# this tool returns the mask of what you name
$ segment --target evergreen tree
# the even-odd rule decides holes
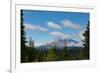
[[[26,62],[26,57],[27,59],[26,53],[27,55],[26,50],[26,46],[25,45],[26,41],[24,28],[25,28],[23,24],[23,20],[24,22],[23,17],[23,10],[21,10],[21,62]]]
[[[32,62],[35,61],[35,60],[37,56],[37,51],[35,47],[34,46],[34,39],[33,41],[31,37],[30,36],[29,44],[29,48],[27,49],[28,55],[28,62]]]
[[[63,49],[62,56],[62,60],[67,60],[68,58],[68,50],[66,44],[65,47]]]
[[[34,39],[33,41],[31,37],[30,36],[29,45],[30,47],[34,47]]]
[[[29,45],[31,48],[32,46],[32,38],[30,36]]]
[[[34,40],[32,40],[32,47],[34,47]]]
[[[89,48],[90,44],[89,45],[90,38],[89,40],[90,35],[90,31],[88,30],[90,30],[89,26],[90,22],[88,21],[87,27],[85,32],[83,34],[84,38],[85,37],[83,41],[84,45],[83,43],[84,47],[83,56],[85,59],[89,59],[90,57],[90,46]]]
[[[57,60],[57,56],[55,51],[56,50],[52,48],[48,50],[47,57],[47,61],[56,61]]]
[[[37,51],[36,48],[32,47],[29,47],[28,50],[28,62],[32,62],[36,60],[37,55]]]

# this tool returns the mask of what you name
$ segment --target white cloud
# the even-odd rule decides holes
[[[41,25],[37,25],[36,27],[38,31],[44,31],[44,32],[48,31],[48,29],[40,26]]]
[[[55,36],[63,36],[63,33],[56,31],[52,32],[51,32],[48,34]]]
[[[26,30],[38,31],[47,32],[49,30],[46,28],[42,27],[39,25],[26,24],[24,24]]]
[[[70,35],[68,34],[64,34],[60,32],[56,31],[52,31],[54,32],[50,32],[49,34],[56,37],[65,38],[70,38]]]
[[[50,41],[52,40],[48,41],[44,40],[44,41],[35,42],[34,45],[36,47],[47,44],[53,41]]]
[[[40,46],[44,44],[43,42],[39,43],[41,42],[37,42],[33,44],[35,45],[33,46],[37,47]]]
[[[61,26],[60,25],[50,21],[48,23],[47,21],[48,27],[55,29],[61,29]]]
[[[59,38],[66,39],[64,38],[69,39],[78,38],[82,39],[80,40],[84,39],[83,34],[84,31],[82,31],[78,34],[66,34],[56,31],[52,31],[54,32],[50,32],[49,34],[57,38]]]
[[[83,34],[85,30],[86,29],[81,29],[79,33],[77,34],[72,34],[71,33],[70,38],[78,38],[82,40],[84,40],[84,38]]]
[[[68,20],[64,20],[63,22],[62,20],[62,25],[63,23],[64,27],[67,27],[75,29],[81,29],[81,26],[79,24],[75,23],[71,22],[73,21]]]
[[[83,34],[85,31],[85,29],[81,30],[80,31],[80,32],[78,36],[83,40],[84,40],[84,38]]]
[[[77,43],[71,42],[72,43],[67,43],[67,46],[78,46],[82,47],[83,45],[81,41]]]
[[[24,24],[25,28],[25,30],[35,30],[36,29],[33,25],[29,24]]]

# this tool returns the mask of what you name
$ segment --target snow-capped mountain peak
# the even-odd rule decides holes
[[[40,46],[37,47],[41,48],[45,48],[46,49],[54,47],[59,48],[64,48],[65,46],[68,47],[82,47],[82,43],[79,42],[72,39],[60,39],[62,38],[58,39],[58,38],[50,42],[48,42]]]

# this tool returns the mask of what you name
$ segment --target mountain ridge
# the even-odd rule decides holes
[[[66,47],[82,47],[82,44],[79,42],[75,40],[71,39],[57,39],[55,40],[54,40],[50,42],[45,43],[45,44],[38,46],[37,47],[37,48],[42,49],[48,49],[56,47],[56,48],[60,49]]]

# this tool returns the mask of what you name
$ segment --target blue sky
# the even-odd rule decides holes
[[[61,38],[72,39],[76,40],[77,41],[81,41],[83,36],[82,37],[82,33],[85,31],[87,24],[88,19],[89,21],[89,13],[84,13],[80,12],[82,13],[76,12],[62,12],[58,11],[60,12],[56,11],[46,11],[30,10],[23,10],[24,12],[24,17],[23,15],[24,21],[25,29],[27,41],[28,41],[31,36],[32,38],[33,39],[35,43],[47,42],[55,39],[59,37]]]

